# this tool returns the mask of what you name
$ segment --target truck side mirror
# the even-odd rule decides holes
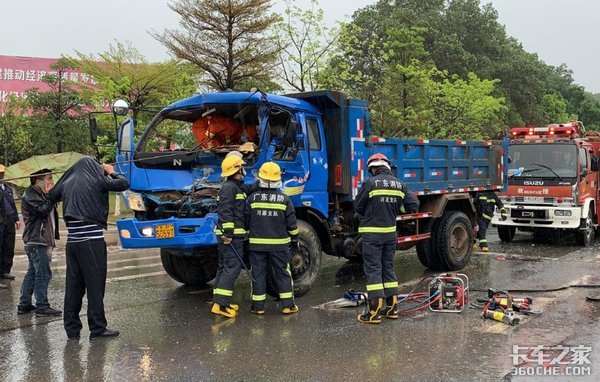
[[[118,146],[120,152],[129,152],[133,151],[134,143],[133,139],[134,139],[134,121],[130,118],[121,124],[119,135],[119,139]]]
[[[97,122],[95,118],[95,117],[90,116],[89,119],[89,126],[91,142],[94,144],[97,142],[97,137],[98,133]]]
[[[282,140],[282,144],[286,147],[294,147],[295,143],[296,135],[298,124],[298,122],[292,119],[291,118],[287,126],[286,131]]]
[[[124,116],[128,113],[130,108],[128,103],[124,100],[119,99],[113,103],[112,108],[113,113],[119,116]]]
[[[597,172],[598,170],[599,172],[599,158],[597,157],[592,157],[591,160],[591,171]]]
[[[585,178],[588,174],[588,170],[587,168],[583,168],[581,171],[581,178]]]

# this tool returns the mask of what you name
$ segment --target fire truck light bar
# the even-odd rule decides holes
[[[551,125],[548,127],[529,127],[511,128],[511,136],[515,137],[518,136],[558,136],[569,137],[578,133],[578,129],[573,126],[565,126]]]

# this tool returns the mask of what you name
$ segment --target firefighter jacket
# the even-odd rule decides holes
[[[219,201],[217,211],[219,219],[219,223],[227,237],[245,237],[246,233],[244,218],[244,210],[246,195],[243,189],[243,180],[228,179],[222,186],[219,193]],[[222,236],[222,233],[218,227],[215,227],[215,233]]]
[[[491,221],[494,214],[495,208],[501,209],[503,208],[503,204],[500,200],[495,192],[489,191],[487,192],[478,193],[475,205],[478,216],[484,217],[483,218],[488,221]]]
[[[405,197],[409,192],[406,186],[394,176],[386,169],[381,169],[376,174],[365,181],[358,194],[355,201],[355,211],[361,217],[359,227],[359,233],[365,236],[374,236],[381,239],[386,240],[396,239],[396,219],[399,214],[407,212],[414,212],[418,210],[419,202],[417,198],[412,195]]]
[[[276,189],[261,188],[248,197],[245,208],[245,218],[249,233],[249,249],[252,251],[282,251],[287,250],[292,242],[297,243],[298,231],[295,210],[288,196]]]

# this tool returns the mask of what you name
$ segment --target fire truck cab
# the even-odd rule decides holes
[[[582,123],[577,120],[564,124],[552,124],[545,127],[520,127],[511,129],[511,139],[508,150],[508,184],[506,192],[501,193],[500,197],[508,211],[508,219],[502,220],[496,215],[492,222],[498,229],[500,239],[505,242],[511,242],[517,229],[539,234],[549,230],[567,230],[575,233],[578,244],[586,246],[591,243],[598,228],[600,212],[599,176],[600,134],[593,131],[586,132]]]

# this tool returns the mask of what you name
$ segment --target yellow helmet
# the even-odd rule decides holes
[[[239,171],[242,166],[246,164],[240,157],[233,155],[225,158],[221,165],[222,173],[222,177],[228,177],[235,174]]]
[[[258,175],[260,179],[276,182],[281,180],[281,171],[280,166],[273,162],[266,162],[260,167]]]

